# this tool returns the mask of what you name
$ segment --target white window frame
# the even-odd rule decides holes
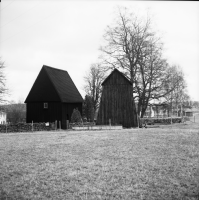
[[[44,104],[44,109],[48,109],[48,103],[46,101]]]

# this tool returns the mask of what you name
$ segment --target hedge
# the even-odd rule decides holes
[[[171,124],[171,120],[173,124],[174,123],[180,123],[182,122],[182,118],[180,117],[172,117],[167,118],[141,118],[140,120],[140,124],[147,124],[149,125],[157,123],[166,124]]]

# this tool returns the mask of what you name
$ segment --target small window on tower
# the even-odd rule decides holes
[[[48,103],[44,103],[44,108],[47,109],[48,107]]]

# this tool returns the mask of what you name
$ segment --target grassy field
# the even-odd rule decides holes
[[[4,134],[0,134],[0,199],[17,199],[21,200],[26,199],[128,199],[156,199],[160,200],[179,199],[199,199],[199,125],[189,123],[158,128],[136,129],[126,129],[115,131],[75,131],[47,132]]]

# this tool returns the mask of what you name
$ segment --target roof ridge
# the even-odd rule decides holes
[[[126,75],[116,68],[115,67],[113,71],[112,69],[112,71],[105,79],[102,83],[101,85],[103,85],[107,80],[108,79],[110,78],[115,71],[117,72],[123,77],[132,85],[132,83]]]
[[[63,71],[69,73],[67,71],[62,69],[51,67],[52,66],[43,65],[44,68],[50,68],[54,70],[56,70]]]
[[[131,82],[130,78],[124,73],[119,70],[116,68],[112,71],[117,71],[129,81]]]

